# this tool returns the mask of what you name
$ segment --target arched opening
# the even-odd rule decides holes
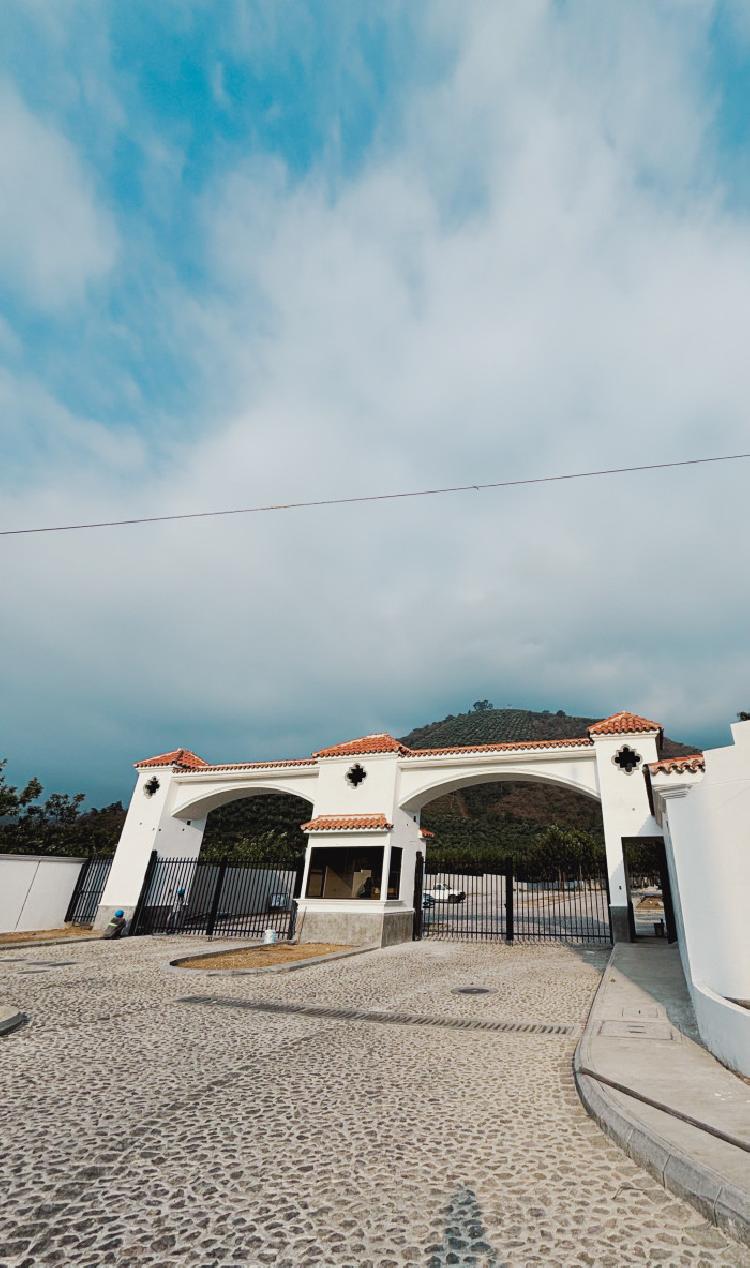
[[[457,780],[435,788],[421,810],[421,827],[436,834],[430,841],[428,854],[439,855],[443,862],[471,860],[475,863],[501,863],[510,858],[530,860],[541,851],[546,859],[557,840],[560,865],[566,868],[588,857],[604,865],[604,834],[600,801],[593,794],[568,784],[542,778],[500,779],[494,774],[479,779]]]
[[[564,781],[538,777],[502,778],[490,773],[477,777],[456,778],[422,791],[421,827],[426,846],[421,906],[422,936],[464,939],[550,939],[579,942],[609,943],[610,934],[603,824],[600,804],[591,791]]]
[[[305,798],[287,793],[264,792],[250,796],[239,793],[229,796],[208,812],[200,856],[203,862],[229,862],[243,866],[296,868],[304,859],[307,839],[300,827],[310,816],[310,802]]]
[[[230,786],[219,791],[194,795],[180,806],[177,818],[206,820],[199,854],[193,858],[155,857],[144,887],[144,900],[134,919],[136,932],[206,934],[210,937],[260,937],[272,929],[280,940],[293,935],[296,903],[301,888],[306,842],[299,825],[309,817],[310,801],[281,789],[236,787]]]

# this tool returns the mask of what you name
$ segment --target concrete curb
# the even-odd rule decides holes
[[[28,1019],[26,1015],[12,1007],[1,1006],[0,1009],[0,1037],[6,1036],[25,1023]]]
[[[0,943],[0,957],[5,950],[33,949],[39,947],[74,945],[82,943],[101,940],[101,935],[88,935],[80,937],[67,937],[49,940],[31,941],[27,940],[14,943]]]
[[[375,944],[295,961],[287,964],[270,965],[266,967],[239,969],[220,969],[192,968],[184,962],[192,959],[213,957],[226,954],[228,950],[250,950],[263,946],[262,941],[209,952],[198,952],[166,962],[162,967],[171,972],[188,972],[211,976],[226,976],[233,977],[288,973],[314,965],[340,960],[381,949],[380,944]]]
[[[709,1167],[686,1154],[642,1122],[637,1115],[637,1098],[624,1108],[607,1086],[588,1071],[592,1066],[590,1051],[591,1024],[596,1001],[605,986],[611,958],[597,992],[574,1056],[573,1069],[578,1094],[587,1111],[605,1133],[627,1154],[678,1197],[689,1202],[706,1218],[739,1242],[750,1246],[750,1194],[739,1189]],[[618,1095],[629,1101],[626,1091]]]

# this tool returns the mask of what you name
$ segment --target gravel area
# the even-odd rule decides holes
[[[194,1265],[211,1268],[239,1265],[350,1265],[354,1268],[461,1265],[750,1265],[750,1255],[665,1190],[604,1137],[577,1100],[571,1066],[575,1042],[607,957],[606,950],[535,945],[489,946],[427,942],[324,963],[291,974],[232,977],[165,972],[166,961],[200,946],[195,938],[140,938],[0,953],[0,998],[28,1012],[31,1023],[0,1042],[0,1268],[45,1265]],[[490,1021],[568,1026],[568,1033],[499,1032],[471,1025]],[[486,986],[488,994],[454,994],[464,986]]]
[[[298,944],[281,943],[271,946],[261,946],[214,954],[209,953],[203,956],[174,961],[176,967],[184,967],[192,969],[221,970],[273,967],[346,951],[351,948],[339,944],[319,943]]]
[[[5,944],[31,944],[44,940],[69,938],[84,938],[91,934],[91,926],[76,926],[70,925],[59,928],[41,931],[9,932],[0,934],[0,951]]]

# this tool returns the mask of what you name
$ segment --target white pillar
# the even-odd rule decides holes
[[[646,765],[657,760],[657,733],[653,731],[597,735],[592,728],[591,735],[595,749],[604,830],[610,897],[610,922],[614,941],[629,941],[628,902],[623,847],[623,838],[645,838],[662,837],[662,831],[652,814],[643,770]],[[630,750],[641,759],[630,772],[617,760],[623,749]]]
[[[127,917],[131,917],[139,900],[147,868],[153,851],[160,857],[195,858],[199,855],[206,819],[183,820],[173,817],[170,811],[173,790],[172,767],[150,767],[140,768],[121,837],[117,847],[112,866],[96,917],[95,928],[104,928],[115,909],[122,908]]]

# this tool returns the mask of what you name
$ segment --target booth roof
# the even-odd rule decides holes
[[[387,821],[384,814],[374,814],[370,815],[355,815],[319,816],[300,826],[304,832],[329,832],[375,830],[384,831],[390,831],[393,825]]]

